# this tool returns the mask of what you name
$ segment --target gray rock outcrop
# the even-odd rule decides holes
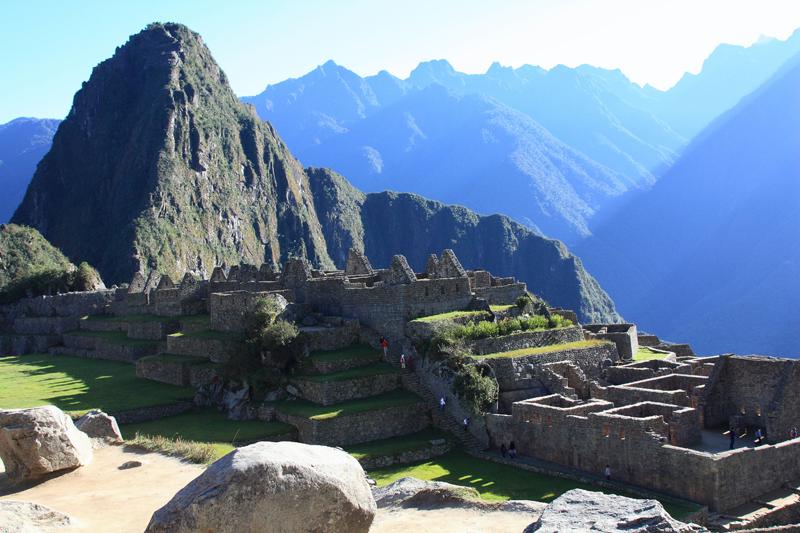
[[[109,444],[121,444],[125,441],[122,436],[118,425],[116,419],[100,410],[91,410],[75,422],[76,427],[94,439],[100,439]]]
[[[175,533],[201,531],[252,533],[264,531],[287,532],[367,533],[377,509],[363,470],[355,459],[339,449],[288,442],[260,442],[234,451],[215,462],[206,471],[183,488],[163,507],[153,514],[145,533]]]
[[[89,463],[92,458],[92,446],[88,436],[76,428],[70,417],[55,406],[46,406],[29,409],[0,410],[0,458],[4,464],[9,479],[13,483],[34,479],[53,472],[78,467]]]
[[[573,489],[563,494],[548,505],[537,521],[526,528],[525,533],[554,533],[566,531],[620,532],[631,533],[680,533],[703,530],[699,527],[678,521],[672,518],[658,501],[637,499],[578,489]]]
[[[9,500],[1,500],[0,505],[0,533],[37,533],[75,525],[69,516],[42,505],[30,502]]]

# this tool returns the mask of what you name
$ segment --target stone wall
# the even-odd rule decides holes
[[[790,428],[800,426],[800,362],[795,360],[748,356],[722,356],[710,376],[704,401],[705,423],[710,426],[727,426],[734,418],[739,426],[760,427],[765,429],[767,438],[770,442],[777,442],[788,439]]]
[[[327,322],[320,326],[308,327],[300,327],[300,337],[309,352],[335,350],[349,346],[357,342],[359,338],[360,328],[359,321],[354,319],[343,319],[337,320],[330,316]]]
[[[116,418],[118,424],[132,424],[155,420],[177,415],[193,409],[193,404],[190,400],[171,404],[145,407],[134,409],[107,413]],[[125,428],[122,428],[124,438],[128,439],[134,436],[125,433]]]
[[[277,409],[276,418],[281,421],[298,427],[300,442],[332,446],[343,446],[414,433],[423,429],[431,423],[425,404],[421,400],[419,404],[393,407],[321,420],[317,420],[284,413]]]
[[[526,294],[527,288],[525,283],[515,283],[505,285],[485,287],[475,287],[473,291],[477,297],[486,299],[491,305],[503,305],[514,304],[519,297]]]
[[[79,325],[79,316],[70,316],[66,317],[60,316],[54,316],[52,317],[20,317],[14,320],[13,324],[13,328],[16,333],[26,335],[42,335],[61,334],[65,332],[78,329]]]
[[[365,470],[369,470],[387,467],[396,464],[406,464],[426,461],[444,454],[448,452],[451,448],[450,444],[445,438],[420,449],[403,451],[395,454],[361,458],[357,460]]]
[[[106,306],[116,300],[124,298],[124,291],[117,289],[109,289],[100,291],[86,292],[77,292],[21,299],[13,304],[0,306],[0,314],[4,315],[9,322],[21,317],[78,317],[95,314],[102,314]]]
[[[127,336],[132,339],[153,340],[164,340],[168,334],[177,332],[179,328],[179,321],[166,321],[162,322],[150,321],[132,321],[128,323],[127,332]]]
[[[504,352],[524,348],[530,348],[574,342],[583,340],[583,332],[579,326],[569,327],[536,331],[523,331],[504,336],[486,338],[472,341],[468,344],[473,354],[480,355]]]
[[[563,361],[570,361],[575,363],[589,379],[598,379],[605,360],[617,361],[616,345],[609,343],[604,343],[599,345],[569,350],[565,350],[514,358],[502,357],[481,359],[481,362],[490,366],[501,388],[510,390],[524,388],[519,385],[519,381],[526,375],[530,373],[528,367],[532,365],[541,365]]]
[[[352,399],[364,398],[377,395],[397,389],[400,383],[400,376],[396,373],[392,372],[385,374],[373,375],[347,380],[338,381],[320,382],[307,379],[293,379],[292,383],[299,391],[304,399],[326,406]]]
[[[239,349],[239,343],[235,341],[231,340],[198,337],[190,335],[171,335],[167,337],[167,352],[173,354],[201,357],[205,357],[216,363],[224,363],[228,361],[235,350]]]
[[[634,355],[638,350],[638,338],[637,329],[635,324],[592,324],[583,326],[586,331],[590,333],[592,337],[611,341],[616,344],[620,359],[625,360],[632,360]]]

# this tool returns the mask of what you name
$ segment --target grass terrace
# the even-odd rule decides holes
[[[148,362],[157,362],[179,364],[187,363],[193,366],[223,366],[220,364],[214,363],[208,359],[203,357],[164,353],[155,355],[147,356],[140,359],[139,361]]]
[[[373,364],[333,373],[308,375],[298,376],[296,379],[310,381],[317,383],[326,383],[343,381],[372,376],[388,374],[396,374],[400,371],[387,362],[380,362]]]
[[[414,451],[428,448],[433,440],[443,439],[448,441],[452,439],[450,435],[438,429],[429,428],[412,434],[389,438],[346,447],[345,450],[357,459],[362,459],[393,455],[408,451]]]
[[[486,311],[453,311],[416,318],[411,322],[423,322],[427,323],[466,317],[477,317],[486,315]]]
[[[192,315],[177,317],[178,320],[183,324],[189,324],[193,325],[202,324],[210,324],[210,314],[198,314],[196,315]]]
[[[75,336],[96,338],[112,344],[131,346],[150,346],[157,345],[159,341],[155,340],[137,339],[132,339],[127,336],[126,332],[120,331],[98,331],[76,330],[65,333],[67,334]]]
[[[442,481],[457,485],[472,487],[478,491],[482,499],[490,501],[503,501],[511,499],[522,499],[549,502],[569,490],[577,488],[594,491],[609,491],[596,486],[567,479],[535,473],[492,461],[477,458],[457,450],[428,461],[409,465],[397,465],[369,471],[370,476],[375,479],[379,487],[385,486],[401,478],[410,476],[425,480]],[[699,507],[671,501],[662,501],[670,514],[679,519],[699,509]]]
[[[387,393],[362,399],[351,400],[330,406],[324,406],[303,400],[286,400],[276,403],[276,409],[284,414],[298,416],[316,420],[326,420],[390,407],[414,405],[423,401],[420,397],[404,390],[399,389]]]
[[[156,382],[136,377],[134,365],[119,362],[63,356],[33,355],[0,357],[0,408],[4,409],[33,407],[52,404],[74,415],[80,415],[95,407],[111,413],[138,408],[169,404],[192,399],[195,391],[189,387],[180,387]]]
[[[471,357],[475,359],[500,358],[514,358],[558,352],[577,349],[589,348],[605,344],[611,344],[607,341],[595,340],[585,340],[561,344],[530,348],[523,348],[511,351],[494,353],[483,355],[472,355]]]
[[[369,346],[359,344],[336,350],[328,351],[321,351],[310,353],[310,359],[322,362],[332,362],[350,360],[367,360],[380,359],[381,355],[380,351]]]
[[[492,312],[503,312],[508,310],[516,306],[513,304],[508,304],[504,305],[490,305],[490,308]]]
[[[208,443],[213,447],[213,461],[231,451],[237,446],[295,432],[295,427],[279,422],[265,422],[256,420],[240,421],[229,420],[224,414],[211,407],[192,411],[178,415],[141,423],[122,425],[121,430],[125,439],[132,439],[137,435],[149,437],[162,437],[173,442],[178,439],[185,442]]]
[[[640,346],[637,352],[634,354],[633,359],[635,361],[640,361],[657,360],[666,358],[667,354],[659,351],[653,350],[647,347]]]

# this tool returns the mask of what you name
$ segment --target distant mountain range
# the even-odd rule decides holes
[[[51,119],[40,119],[23,117],[13,120],[5,124],[0,125],[0,224],[8,221],[21,201],[38,163],[49,149],[59,121]]]
[[[768,40],[749,47],[722,45],[709,57],[698,75],[687,74],[674,88],[666,92],[633,84],[620,72],[585,66],[546,70],[528,65],[514,69],[494,64],[483,74],[471,75],[457,72],[444,60],[423,62],[403,81],[386,72],[364,78],[330,61],[304,76],[268,86],[260,95],[242,98],[255,106],[260,116],[274,124],[294,153],[306,164],[331,167],[347,175],[356,186],[366,191],[409,190],[446,202],[462,204],[483,213],[504,213],[550,236],[574,243],[591,234],[592,225],[614,211],[626,193],[647,190],[674,162],[685,145],[700,129],[766,80],[789,57],[800,50],[800,32],[786,41]]]
[[[618,213],[597,229],[596,234],[578,247],[579,254],[613,296],[626,316],[635,317],[642,327],[674,339],[688,339],[702,352],[734,351],[800,357],[800,315],[796,312],[800,294],[800,103],[800,55],[793,59],[764,85],[710,125],[692,143],[681,158],[650,191],[630,200]]]
[[[94,69],[90,78],[75,95],[73,107],[53,139],[52,147],[39,165],[12,222],[38,229],[47,239],[75,261],[89,261],[110,284],[128,281],[135,272],[156,270],[175,279],[189,271],[208,275],[220,263],[280,264],[292,256],[306,256],[317,268],[343,267],[349,246],[366,251],[376,266],[388,266],[392,254],[403,253],[419,269],[429,254],[453,247],[467,268],[489,267],[498,275],[513,275],[528,282],[530,289],[554,304],[575,309],[583,320],[619,320],[612,301],[576,258],[561,243],[544,238],[503,216],[481,217],[464,208],[447,206],[415,195],[390,193],[366,196],[333,171],[302,168],[271,125],[261,121],[249,107],[240,102],[200,37],[181,24],[151,24]]]

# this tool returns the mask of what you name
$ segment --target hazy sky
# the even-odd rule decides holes
[[[800,24],[800,1],[796,0],[425,0],[298,0],[288,1],[134,0],[0,0],[0,124],[18,116],[63,117],[70,107],[73,94],[89,76],[93,66],[113,54],[115,48],[151,21],[181,21],[202,35],[239,95],[258,94],[267,84],[303,74],[330,58],[364,76],[385,69],[403,78],[422,60],[446,58],[461,72],[484,72],[493,61],[514,67],[527,63],[549,68],[557,64],[574,66],[585,63],[608,68],[619,68],[632,80],[666,89],[686,71],[697,72],[705,59],[720,42],[749,45],[765,35],[786,39]]]

